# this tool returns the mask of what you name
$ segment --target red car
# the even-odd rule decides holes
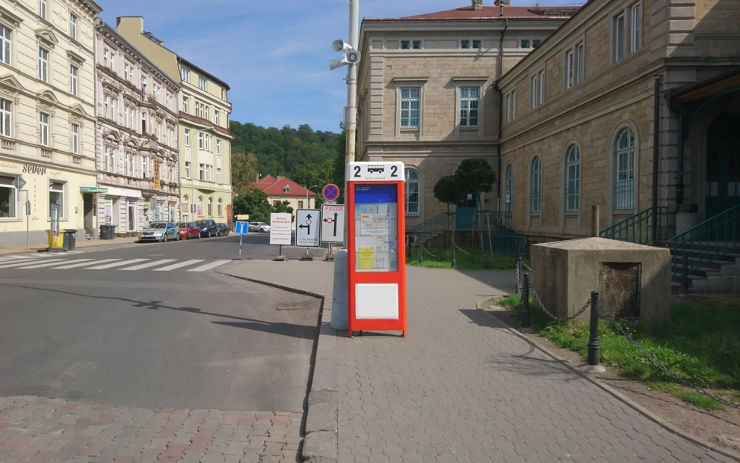
[[[178,223],[179,231],[179,238],[181,239],[200,238],[200,229],[195,222],[190,222],[188,223]]]

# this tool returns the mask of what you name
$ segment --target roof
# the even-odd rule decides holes
[[[208,119],[202,118],[179,110],[178,115],[179,117],[212,129],[226,136],[233,138],[233,136],[229,128],[225,128],[215,124],[211,122]]]
[[[399,21],[403,22],[422,21],[446,21],[516,19],[537,20],[567,19],[574,15],[582,7],[578,6],[527,7],[517,7],[507,6],[502,9],[497,6],[484,6],[479,9],[475,9],[471,6],[461,7],[461,8],[398,18],[374,19],[365,19],[362,21]]]
[[[282,196],[285,197],[304,197],[308,195],[311,197],[315,196],[314,192],[300,185],[294,181],[286,177],[279,176],[276,178],[270,175],[267,175],[259,180],[259,181],[250,185],[250,188],[264,191],[268,197]]]
[[[222,86],[226,88],[226,90],[230,90],[230,86],[224,81],[220,79],[211,73],[194,64],[186,59],[178,55],[177,60],[185,64],[189,67],[193,69],[197,72],[207,77]]]

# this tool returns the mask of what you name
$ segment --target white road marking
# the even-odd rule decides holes
[[[159,259],[161,260],[154,261],[133,266],[134,267],[128,267],[120,269],[121,270],[125,270],[129,271],[138,270],[163,264],[174,261],[176,259]]]
[[[215,261],[204,265],[199,267],[187,270],[189,272],[202,272],[217,267],[226,263],[231,262],[231,260],[217,260]]]
[[[132,264],[139,262],[147,261],[149,259],[143,258],[139,258],[135,259],[131,259],[118,262],[114,262],[102,265],[92,267],[88,267],[85,269],[107,269]]]
[[[55,269],[65,269],[76,268],[91,265],[96,265],[100,264],[104,262],[109,262],[117,259],[104,259],[100,260],[90,259],[79,259],[72,263],[66,265],[62,265],[58,267],[55,267]]]
[[[168,271],[183,267],[197,263],[201,262],[204,260],[202,259],[192,259],[185,261],[176,263],[168,266],[152,270],[155,271]]]
[[[20,265],[22,266],[17,266],[17,268],[22,269],[33,269],[54,266],[64,262],[63,260],[56,260],[56,259],[52,261],[48,261],[41,263],[37,263],[30,265],[25,265],[29,263],[27,262],[23,262],[25,263]]]

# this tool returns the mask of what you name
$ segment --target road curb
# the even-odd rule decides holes
[[[633,409],[670,432],[707,449],[740,461],[740,455],[722,448],[717,447],[709,442],[683,430],[675,426],[669,422],[659,417],[652,412],[615,389],[590,375],[567,360],[563,359],[559,357],[548,349],[525,335],[509,325],[504,321],[482,308],[482,303],[491,298],[487,298],[480,301],[476,304],[476,308],[486,313],[505,326],[508,331],[523,340],[568,368]]]

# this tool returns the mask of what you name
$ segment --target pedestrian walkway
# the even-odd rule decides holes
[[[697,444],[670,431],[637,410],[629,402],[552,357],[486,313],[476,309],[476,303],[491,296],[513,293],[513,281],[511,271],[468,272],[409,267],[407,273],[408,334],[406,339],[394,333],[368,333],[350,338],[329,328],[333,265],[321,262],[254,262],[249,265],[236,264],[220,269],[224,273],[323,295],[325,304],[311,393],[302,455],[320,461],[336,459],[340,462],[443,461],[483,462],[624,461],[683,462],[736,461],[730,457]]]
[[[77,269],[82,270],[108,270],[135,271],[144,270],[162,272],[176,271],[199,272],[209,271],[233,261],[229,259],[219,259],[210,261],[205,259],[164,259],[152,260],[144,258],[122,259],[114,258],[98,259],[84,258],[74,251],[67,253],[61,254],[55,253],[51,254],[41,253],[15,254],[0,256],[0,269],[30,270],[41,268],[55,270]]]

